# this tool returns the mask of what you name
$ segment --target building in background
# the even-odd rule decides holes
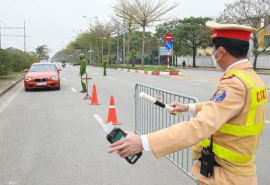
[[[210,56],[212,52],[212,48],[210,47],[208,47],[204,49],[200,48],[197,49],[197,55],[195,56]]]
[[[269,46],[264,53],[260,53],[264,55],[269,55],[270,53],[270,24],[269,24],[264,27],[264,28],[259,31],[258,36],[259,47],[261,50],[265,48],[263,47]],[[211,55],[212,51],[210,47],[208,47],[204,49],[200,48],[197,49],[197,55],[195,56],[207,56]],[[264,22],[268,22],[263,18],[262,17],[261,22],[259,26],[259,29],[264,26]],[[252,50],[253,46],[253,42],[254,41],[250,40],[250,51]],[[253,55],[251,51],[250,54],[251,55]],[[246,26],[248,26],[247,24]]]
[[[259,31],[258,36],[258,40],[260,48],[263,48],[268,46],[269,47],[265,50],[267,51],[261,54],[270,54],[270,24],[269,24],[264,27],[264,28]],[[266,22],[268,23],[269,21],[264,19],[263,17],[261,20],[260,26],[259,24],[259,29],[264,26],[265,21]]]

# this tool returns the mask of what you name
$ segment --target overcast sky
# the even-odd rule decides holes
[[[90,20],[82,16],[94,17],[97,16],[100,21],[109,21],[109,15],[113,15],[113,9],[109,6],[115,4],[116,0],[0,0],[0,27],[23,27],[25,20],[26,28],[26,35],[31,37],[26,37],[26,51],[35,51],[35,48],[39,45],[46,45],[53,51],[49,54],[51,58],[55,53],[66,45],[70,40],[65,37],[71,38],[77,35],[77,33],[73,31],[85,30],[89,29]],[[177,16],[179,19],[192,16],[196,17],[217,16],[224,8],[226,3],[231,3],[236,0],[177,0],[168,0],[168,3],[172,3],[176,2],[180,3],[178,7],[166,14],[165,17]],[[6,35],[23,35],[23,29],[2,29],[1,30],[2,37],[1,38],[2,48],[13,47],[24,51],[24,41],[23,37],[3,36]],[[94,19],[92,19],[91,24],[94,25]],[[150,30],[153,31],[154,27]]]

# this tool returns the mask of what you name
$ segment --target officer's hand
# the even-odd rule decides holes
[[[172,107],[173,107],[173,108],[170,113],[173,115],[174,115],[176,114],[172,112],[179,111],[180,112],[184,112],[188,111],[188,105],[179,103],[180,102],[174,102],[170,104],[167,104]]]
[[[77,75],[80,76],[80,73]]]
[[[124,158],[130,156],[130,155],[134,155],[142,151],[143,149],[141,138],[139,135],[135,134],[132,132],[124,131],[125,134],[127,134],[126,137],[114,143],[110,146],[112,148],[107,152],[109,153],[118,152],[116,153],[120,155],[120,157]]]

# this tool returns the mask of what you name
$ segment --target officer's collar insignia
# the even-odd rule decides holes
[[[226,90],[221,89],[217,89],[217,90],[214,94],[212,98],[212,101],[215,102],[219,103],[225,99],[226,95]]]
[[[220,81],[225,79],[229,79],[235,76],[234,74],[226,75],[225,73],[220,80]]]
[[[218,35],[219,34],[212,34],[211,37],[211,39],[215,39]]]

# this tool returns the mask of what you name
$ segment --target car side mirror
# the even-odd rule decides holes
[[[25,72],[28,72],[28,69],[24,69]]]
[[[63,69],[59,68],[56,70],[60,71]]]

